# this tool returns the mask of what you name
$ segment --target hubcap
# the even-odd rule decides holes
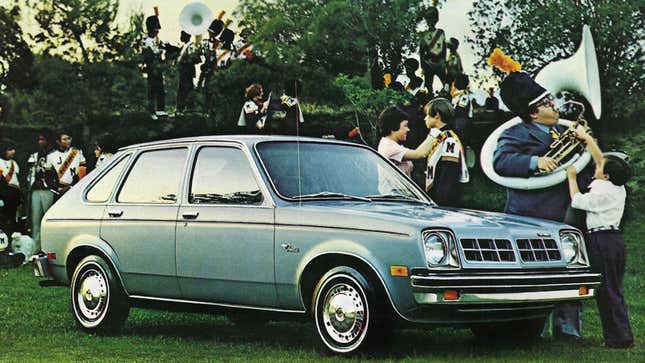
[[[79,311],[83,320],[90,322],[95,321],[100,318],[105,311],[107,306],[108,290],[106,278],[101,272],[95,269],[89,269],[81,274],[83,275],[79,278],[80,284],[76,292],[76,298]]]
[[[324,300],[322,313],[324,327],[329,336],[336,342],[342,344],[349,344],[361,336],[365,328],[365,304],[360,294],[355,288],[348,284],[344,283],[340,283],[333,286],[326,294]]]

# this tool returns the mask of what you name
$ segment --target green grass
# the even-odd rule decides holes
[[[115,337],[101,337],[82,333],[75,326],[69,307],[69,290],[65,288],[40,288],[29,267],[0,271],[0,361],[121,361],[128,360],[145,361],[248,360],[271,361],[308,361],[312,360],[335,361],[339,358],[321,356],[315,350],[313,326],[305,322],[273,322],[257,328],[243,328],[233,325],[224,317],[206,314],[166,312],[138,309],[132,309],[122,335]],[[390,343],[380,351],[369,355],[371,361],[445,361],[464,362],[499,361],[562,362],[577,361],[604,362],[643,361],[645,350],[641,340],[645,325],[645,312],[644,273],[645,253],[640,243],[640,236],[645,235],[645,226],[634,220],[625,227],[628,250],[628,264],[625,282],[625,294],[629,306],[631,323],[637,341],[634,348],[627,350],[602,349],[602,334],[595,302],[587,301],[584,311],[584,343],[572,344],[546,339],[529,346],[514,346],[506,344],[482,344],[475,340],[468,330],[444,329],[409,329],[396,331]],[[353,361],[369,357],[355,357]]]

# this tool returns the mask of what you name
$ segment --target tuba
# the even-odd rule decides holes
[[[179,16],[179,23],[182,30],[191,35],[201,35],[207,30],[214,18],[213,14],[209,8],[204,4],[200,2],[195,2],[184,6]]]
[[[505,177],[496,173],[493,166],[493,155],[497,146],[499,136],[506,130],[522,122],[520,118],[516,117],[504,123],[491,133],[482,147],[480,158],[482,170],[492,181],[508,188],[526,190],[546,188],[560,183],[566,179],[566,169],[572,164],[579,172],[592,160],[590,154],[578,140],[575,136],[575,128],[579,125],[588,129],[586,121],[581,117],[584,112],[584,106],[578,118],[574,121],[560,119],[557,123],[569,127],[552,145],[546,156],[553,157],[561,164],[554,172],[547,174],[539,174],[530,178],[510,177]],[[582,41],[578,49],[571,57],[550,63],[537,74],[534,80],[553,94],[565,90],[572,91],[584,97],[590,104],[595,117],[599,118],[601,114],[601,98],[598,68],[593,39],[589,28],[586,24],[583,28]]]

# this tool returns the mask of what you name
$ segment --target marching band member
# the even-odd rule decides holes
[[[221,19],[225,12],[221,11],[218,17],[211,22],[208,29],[209,38],[202,41],[201,52],[205,59],[204,60],[200,67],[201,72],[198,81],[198,88],[201,88],[204,95],[207,113],[211,111],[211,102],[212,94],[209,88],[209,83],[217,67],[217,50],[221,45],[219,37],[224,28],[224,23]]]
[[[448,85],[452,85],[458,75],[463,73],[463,70],[461,58],[457,50],[459,46],[459,41],[452,36],[447,44],[447,46],[450,51],[447,59],[446,70],[446,81]]]
[[[419,49],[421,65],[424,75],[426,88],[432,92],[433,79],[435,75],[440,79],[442,83],[446,86],[446,49],[445,34],[443,30],[436,28],[439,18],[439,14],[436,7],[429,7],[425,16],[426,23],[430,29],[420,34],[420,45]]]
[[[419,63],[416,59],[412,58],[407,58],[404,62],[405,73],[397,76],[394,83],[398,83],[401,87],[414,96],[415,95],[424,88],[424,83],[422,78],[417,76],[416,72],[419,67]]]
[[[555,107],[553,96],[544,88],[533,80],[527,73],[521,72],[521,66],[497,49],[489,56],[489,63],[509,74],[500,85],[500,93],[503,102],[513,113],[521,117],[523,122],[506,130],[500,135],[493,159],[493,168],[499,175],[513,177],[528,177],[539,171],[551,173],[559,166],[555,160],[545,156],[551,144],[567,127],[558,124],[559,114]],[[571,200],[565,182],[547,188],[531,190],[508,189],[505,213],[541,218],[563,222]],[[556,305],[553,314],[553,334],[555,338],[581,339],[581,326],[582,312],[580,303],[562,303]],[[584,180],[583,185],[588,185],[588,180]]]
[[[245,95],[246,100],[242,108],[238,122],[238,126],[246,128],[248,133],[253,134],[265,132],[267,127],[267,120],[270,98],[263,102],[263,88],[261,84],[253,83],[246,88]]]
[[[468,145],[469,139],[468,131],[473,115],[473,108],[469,90],[469,78],[466,74],[457,74],[454,81],[454,91],[452,95],[452,105],[455,111],[454,126],[454,130],[459,135],[460,139]]]
[[[56,190],[59,197],[66,192],[83,177],[85,176],[86,166],[86,161],[82,151],[71,146],[72,138],[68,132],[60,132],[57,141],[59,148],[48,155],[48,161],[52,166],[57,175],[58,184]]]
[[[298,135],[302,123],[304,123],[304,118],[299,104],[298,97],[301,93],[302,83],[298,80],[290,80],[285,82],[284,93],[280,98],[279,102],[280,103],[271,108],[278,110],[285,111],[286,115],[281,128],[281,133],[287,135]]]
[[[451,104],[447,99],[435,98],[428,103],[425,107],[426,118],[425,119],[426,125],[436,136],[429,153],[427,162],[425,191],[438,205],[455,207],[460,206],[463,193],[462,184],[469,182],[469,175],[466,163],[464,149],[459,137],[449,126],[454,116],[454,110]]]
[[[177,104],[176,113],[180,114],[184,112],[186,108],[186,104],[194,88],[194,84],[193,84],[196,73],[195,66],[201,61],[199,53],[191,41],[191,35],[181,30],[180,40],[183,43],[177,61],[179,73],[179,78],[177,94]]]
[[[162,68],[162,45],[158,38],[158,33],[161,28],[157,14],[147,18],[145,23],[147,32],[147,36],[143,40],[142,48],[145,65],[145,71],[147,75],[149,110],[152,118],[156,120],[159,116],[163,116],[167,115],[165,111],[165,93]]]
[[[30,190],[30,210],[32,230],[32,236],[36,245],[35,250],[40,252],[41,248],[40,229],[41,219],[54,202],[56,183],[57,176],[50,161],[49,156],[53,152],[55,140],[52,131],[48,129],[43,129],[38,136],[38,151],[30,155],[28,162],[30,169],[28,179],[28,183]]]
[[[18,206],[21,204],[22,196],[19,181],[19,168],[18,164],[14,159],[16,153],[15,146],[11,144],[7,144],[0,148],[0,197],[5,205],[2,208],[2,229],[9,237],[17,230],[16,221],[16,214]]]
[[[113,156],[113,154],[116,150],[112,141],[112,136],[108,134],[104,134],[104,135],[98,138],[96,142],[94,152],[96,157],[96,161],[95,168],[99,167],[106,162],[109,158]]]

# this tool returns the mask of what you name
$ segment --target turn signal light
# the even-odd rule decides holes
[[[408,275],[408,270],[406,266],[390,266],[391,276],[400,276],[407,277]]]
[[[579,296],[581,296],[588,295],[589,293],[588,288],[585,286],[583,286],[579,288]]]
[[[443,296],[444,301],[450,301],[459,300],[460,296],[459,291],[453,290],[445,290]]]

